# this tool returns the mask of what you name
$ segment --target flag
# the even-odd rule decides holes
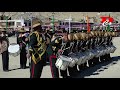
[[[89,17],[87,15],[87,32],[90,32],[90,28],[89,21]]]
[[[109,16],[107,16],[101,17],[101,22],[103,25],[104,26],[108,25],[109,23],[109,25],[113,23],[112,22],[115,20],[111,17],[110,18],[110,13]]]

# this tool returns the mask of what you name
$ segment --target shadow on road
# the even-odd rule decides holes
[[[9,70],[10,71],[21,69],[22,68],[17,68]],[[29,66],[25,66],[27,67],[25,69],[29,68]]]
[[[116,56],[118,57],[112,57],[112,60],[104,62],[98,64],[93,67],[90,67],[82,71],[74,77],[77,78],[83,78],[87,76],[94,75],[98,75],[98,74],[106,69],[107,69],[111,66],[115,64],[118,64],[116,63],[120,60],[120,56]]]

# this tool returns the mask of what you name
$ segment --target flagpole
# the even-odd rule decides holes
[[[31,18],[31,33],[32,31],[32,16]]]
[[[69,22],[69,33],[71,33],[71,27],[70,23],[71,19],[71,15],[70,13]]]
[[[87,32],[90,32],[90,28],[89,23],[88,14],[87,16]]]
[[[52,31],[54,32],[54,13],[52,13],[52,28],[53,30]]]
[[[7,25],[8,19],[6,15],[6,17],[6,32],[7,30]]]
[[[108,24],[107,26],[107,30],[109,33],[110,29],[110,24]],[[109,14],[109,20],[110,18],[110,12]],[[110,23],[110,22],[109,21],[109,23]]]

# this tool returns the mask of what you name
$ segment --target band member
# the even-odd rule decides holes
[[[94,49],[99,46],[99,40],[100,38],[99,31],[96,30],[94,31],[95,35],[94,40],[93,38],[94,44],[93,49]],[[99,57],[94,57],[93,60],[93,66],[98,64],[99,62]]]
[[[37,19],[33,19],[32,21],[32,25],[33,31],[30,35],[29,42],[29,54],[28,52],[27,56],[29,59],[31,55],[30,73],[30,78],[40,78],[41,76],[41,72],[42,74],[43,67],[46,62],[45,60],[46,56],[45,58],[46,48],[46,42],[44,37],[46,37],[41,33],[43,32],[42,28],[41,24],[42,26],[42,21],[41,21]]]
[[[105,32],[105,41],[104,45],[105,47],[113,44],[112,41],[112,39],[111,32]],[[105,61],[103,60],[107,61],[111,60],[110,53],[108,54],[103,55],[105,56],[101,56],[101,61]]]
[[[86,36],[88,36],[85,32],[81,32],[80,37],[81,35],[81,41],[80,42],[81,46],[80,44],[81,48],[80,46],[79,49],[82,53],[86,52],[86,51],[88,48],[87,41],[88,43],[88,37]],[[87,62],[85,62],[80,65],[78,65],[80,71],[86,69],[87,67]]]
[[[77,43],[76,42],[74,42],[74,39],[72,38],[73,37],[73,33],[70,34],[67,34],[67,36],[66,39],[63,42],[66,43],[64,52],[63,52],[63,55],[68,56],[69,57],[70,56],[70,53],[74,53],[78,51],[72,49],[76,49],[75,47],[76,47]],[[78,70],[77,70],[77,64],[75,64],[75,66],[72,67],[68,67],[68,73],[69,73],[69,76],[67,75],[67,78],[71,78],[77,74]],[[72,47],[71,42],[74,42],[74,45]],[[64,74],[67,74],[67,72],[63,72]],[[72,48],[73,47],[73,48]]]
[[[64,51],[62,51],[62,54],[63,55],[68,56],[68,55],[70,51],[71,50],[65,48],[68,48],[70,45],[70,43],[68,39],[68,35],[66,31],[62,32],[65,33],[61,36],[64,37],[62,39],[62,43],[60,43],[65,45],[66,46],[62,49],[61,47],[62,50],[64,49]],[[60,70],[60,75],[64,78],[71,78],[70,74],[70,72],[68,76],[67,72],[67,68],[66,70],[62,71],[64,70]],[[69,67],[68,70],[69,72]]]
[[[108,32],[107,45],[107,46],[112,45],[113,45],[112,41],[112,37],[111,32]],[[108,55],[107,53],[105,57],[106,61],[112,60],[111,59],[110,53]]]
[[[54,78],[59,78],[59,73],[58,69],[55,65],[57,59],[57,55],[58,53],[62,53],[63,51],[61,49],[62,44],[62,40],[63,38],[59,36],[58,36],[55,34],[54,34],[51,40],[51,44],[50,42],[49,46],[47,50],[50,62],[50,66],[53,79]],[[63,78],[67,78],[67,70],[63,71],[64,70],[60,70],[60,74]]]
[[[102,46],[105,47],[107,46],[108,34],[105,30],[103,33],[103,39],[102,37],[103,41]],[[102,56],[100,56],[100,60],[101,62],[105,62],[107,60],[106,56],[107,58],[106,54]]]
[[[20,54],[20,68],[25,69],[26,67],[27,60],[26,53],[26,45],[28,41],[29,40],[26,40],[25,32],[27,32],[23,29],[25,28],[21,28],[21,30],[19,30],[18,43],[20,46],[21,51]]]
[[[6,35],[6,31],[5,30],[1,30],[0,35],[0,54],[2,54],[2,61],[3,67],[3,71],[9,71],[9,55],[8,51],[9,41]]]

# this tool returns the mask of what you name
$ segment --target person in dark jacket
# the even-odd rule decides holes
[[[27,57],[30,58],[31,56],[30,71],[30,78],[40,78],[42,73],[43,67],[45,65],[46,61],[46,41],[44,37],[46,37],[42,34],[43,32],[42,28],[41,24],[42,26],[42,21],[41,21],[38,19],[34,19],[32,23],[33,32],[30,33],[29,40],[29,46],[28,44],[29,48],[28,46],[29,50],[29,54],[28,52]]]
[[[21,49],[20,56],[20,67],[21,69],[25,69],[26,67],[27,59],[26,55],[27,55],[26,51],[26,47],[28,40],[25,39],[27,39],[25,35],[26,30],[25,32],[24,28],[20,29],[22,30],[19,30],[18,43],[20,46],[20,51]]]
[[[57,55],[58,53],[62,53],[63,51],[62,49],[61,51],[62,42],[63,38],[59,36],[58,36],[55,34],[54,34],[51,40],[51,43],[49,45],[47,50],[49,58],[51,71],[53,79],[54,78],[59,78],[60,75],[64,78],[67,78],[68,77],[67,72],[67,70],[63,71],[64,70],[60,70],[60,74],[59,73],[58,69],[55,65],[55,64],[57,60]],[[65,39],[64,38],[64,40],[65,40]]]
[[[6,32],[5,30],[1,30],[0,37],[0,52],[2,55],[2,61],[3,67],[3,71],[9,71],[9,55],[8,51],[9,41],[7,37]]]

